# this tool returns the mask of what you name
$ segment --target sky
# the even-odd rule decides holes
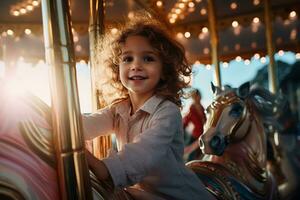
[[[17,86],[11,90],[18,90],[23,89],[31,92],[39,97],[49,105],[51,104],[50,98],[48,66],[42,61],[38,62],[34,67],[31,63],[26,63],[20,58],[17,63],[17,67],[16,80],[19,84],[11,84]],[[255,76],[258,70],[269,63],[268,57],[265,59],[253,57],[250,62],[246,61],[247,65],[246,66],[245,61],[237,59],[238,60],[233,60],[227,64],[221,63],[220,66],[222,84],[228,84],[233,87],[237,87],[243,83],[252,80]],[[213,76],[214,72],[213,67],[206,66],[204,65],[198,64],[193,66],[192,87],[199,89],[202,94],[202,106],[207,107],[211,102],[213,97],[210,84],[213,80]],[[76,67],[77,71],[77,77],[81,112],[85,113],[89,113],[92,111],[91,104],[91,94],[90,73],[88,65],[84,62],[79,62]],[[289,64],[296,62],[296,57],[294,53],[290,52],[284,52],[283,54],[275,53],[275,60],[280,60]],[[5,67],[4,62],[0,60],[0,78],[4,76],[5,72]],[[187,111],[191,101],[190,99],[184,101],[184,106],[182,111],[183,115]]]

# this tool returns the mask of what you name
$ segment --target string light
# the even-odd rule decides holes
[[[236,28],[237,26],[238,28],[239,24],[237,21],[233,21],[232,23],[232,27]]]
[[[203,53],[205,54],[209,54],[210,51],[209,48],[208,49],[207,47],[203,49]]]
[[[223,62],[222,65],[224,68],[228,68],[229,64],[227,62]]]
[[[208,64],[204,66],[207,68],[205,69],[210,70],[211,69],[211,65],[209,64]]]
[[[230,7],[233,11],[234,10],[237,8],[237,4],[234,2],[233,1],[230,5]]]
[[[242,60],[241,56],[238,56],[234,59],[238,62],[240,62]]]
[[[279,56],[283,56],[284,55],[284,51],[283,50],[279,50],[278,53]]]
[[[208,32],[208,28],[207,27],[203,27],[202,30],[203,33],[207,33]]]
[[[266,58],[265,57],[261,57],[260,60],[261,63],[265,63],[266,62]]]
[[[260,57],[261,56],[257,53],[256,54],[255,52],[254,57],[257,61]]]
[[[245,65],[249,65],[250,64],[250,60],[248,59],[247,58],[244,62]]]
[[[115,35],[116,33],[117,35],[118,29],[116,28],[112,28],[111,31],[111,33]]]
[[[199,60],[196,60],[194,64],[195,65],[200,65],[201,64]]]
[[[296,53],[295,56],[295,57],[298,61],[300,58],[300,53]]]
[[[191,34],[190,32],[185,32],[184,34],[185,38],[190,38]]]
[[[252,21],[253,21],[253,23],[257,24],[258,22],[259,24],[260,20],[258,17],[254,17]]]
[[[6,31],[7,35],[11,36],[15,34],[14,33],[13,30],[9,29]]]
[[[206,15],[207,14],[207,10],[204,8],[203,7],[200,11],[201,16],[202,15]]]
[[[298,14],[294,11],[291,11],[289,15],[290,18],[295,18],[297,15]]]
[[[176,37],[180,39],[184,37],[183,33],[179,32],[179,34],[178,32],[176,36],[178,36]]]
[[[11,6],[10,10],[10,14],[17,17],[18,16],[30,13],[31,12],[37,7],[40,5],[40,0],[24,0],[21,2]]]
[[[260,0],[253,0],[253,4],[256,6],[260,4]]]
[[[156,3],[157,7],[162,7],[163,4],[162,1],[157,1]]]
[[[31,34],[31,30],[29,29],[25,29],[24,32],[26,35],[30,35]]]

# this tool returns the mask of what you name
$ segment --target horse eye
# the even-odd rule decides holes
[[[235,118],[240,117],[243,111],[243,106],[240,104],[233,104],[231,109],[229,113],[229,115]]]

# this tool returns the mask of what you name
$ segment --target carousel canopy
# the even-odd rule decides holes
[[[144,9],[148,11],[152,16],[157,17],[174,30],[174,35],[185,47],[187,51],[187,57],[191,63],[202,63],[206,64],[211,63],[210,33],[208,19],[208,4],[206,0],[168,0],[164,1],[150,0],[128,0],[124,1],[110,0],[105,1],[105,24],[107,30],[116,31],[115,24],[126,21],[134,16],[134,11]],[[219,37],[219,56],[221,61],[230,61],[238,56],[244,59],[248,59],[257,54],[262,55],[266,54],[266,44],[264,12],[264,0],[252,0],[238,1],[234,0],[226,1],[219,1],[215,1],[216,29]],[[29,60],[39,60],[44,58],[44,50],[42,30],[42,18],[40,0],[2,0],[0,3],[0,43],[1,45],[0,56],[9,58],[22,57]],[[287,51],[300,52],[299,38],[300,24],[299,20],[300,6],[298,0],[271,0],[271,16],[273,31],[273,41],[276,51],[282,50]],[[88,60],[89,54],[88,26],[89,18],[89,1],[75,0],[70,1],[72,23],[74,30],[74,39],[76,58],[78,60]]]

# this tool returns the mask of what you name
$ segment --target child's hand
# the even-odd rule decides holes
[[[85,150],[85,152],[89,168],[93,171],[97,178],[101,180],[107,180],[111,177],[110,176],[109,172],[105,164],[100,160],[99,160],[95,157],[87,150]]]

